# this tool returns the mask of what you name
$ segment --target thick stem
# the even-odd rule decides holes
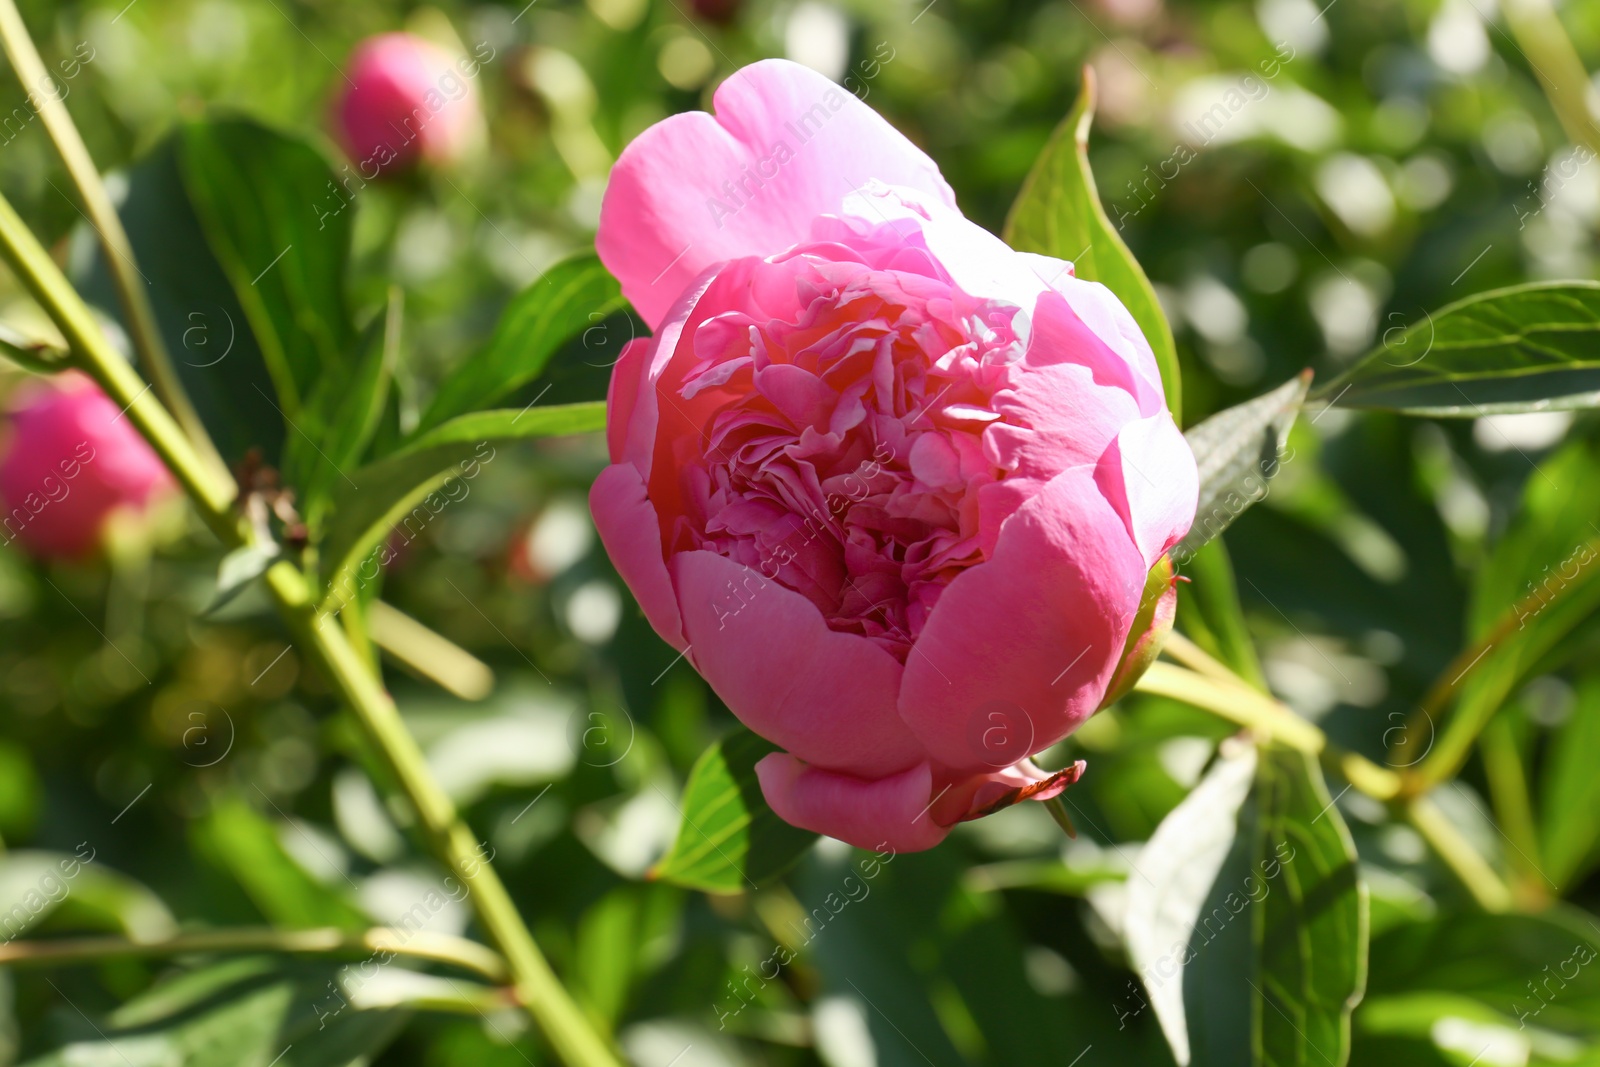
[[[247,953],[324,956],[356,959],[382,953],[453,966],[476,974],[498,985],[509,978],[505,960],[491,949],[467,939],[423,931],[411,933],[391,928],[373,928],[357,934],[334,928],[283,931],[270,928],[237,928],[189,932],[154,941],[136,941],[120,937],[78,937],[8,942],[0,946],[0,966],[60,966],[94,962],[110,958],[163,958],[190,954]]]
[[[366,667],[337,621],[315,610],[303,574],[287,563],[275,564],[267,573],[267,584],[298,641],[310,651],[382,753],[440,856],[467,887],[476,913],[487,934],[503,951],[512,972],[517,992],[563,1060],[572,1065],[615,1065],[618,1061],[559,982],[523,922],[502,882],[484,857],[478,840],[458,817],[454,805],[431,774],[422,751],[405,726],[394,703]]]
[[[1488,863],[1427,798],[1403,796],[1401,775],[1362,756],[1333,746],[1316,726],[1296,717],[1291,710],[1250,687],[1242,678],[1226,680],[1157,662],[1136,685],[1135,689],[1176,699],[1211,712],[1252,731],[1320,756],[1323,765],[1341,774],[1356,789],[1387,804],[1415,828],[1485,910],[1504,911],[1512,904],[1512,893]]]
[[[1511,909],[1513,895],[1502,879],[1428,797],[1415,797],[1403,803],[1402,810],[1407,820],[1428,843],[1435,853],[1452,871],[1485,911],[1502,912]]]
[[[146,283],[134,260],[132,245],[96,167],[64,103],[65,95],[40,57],[14,0],[0,0],[0,41],[17,77],[42,121],[84,203],[86,217],[98,237],[109,274],[113,280],[133,341],[157,395],[215,473],[226,473],[226,468],[175,372],[144,287]]]
[[[500,880],[481,855],[476,841],[432,776],[419,749],[377,677],[352,646],[338,623],[314,611],[305,574],[284,560],[267,571],[267,584],[292,632],[321,667],[382,752],[423,823],[441,861],[471,890],[471,900],[484,929],[505,956],[520,997],[561,1057],[570,1067],[617,1067],[619,1061],[578,1008],[548,966]],[[219,538],[230,547],[254,542],[255,532],[231,507],[237,488],[216,478],[131,366],[115,352],[75,291],[5,199],[0,196],[0,253],[59,327],[76,360],[124,411],[176,476]]]
[[[1241,679],[1235,684],[1159,661],[1151,665],[1135,685],[1136,690],[1175,699],[1210,712],[1259,734],[1312,754],[1319,754],[1326,746],[1326,740],[1318,728],[1295,715],[1276,701],[1247,686]]]

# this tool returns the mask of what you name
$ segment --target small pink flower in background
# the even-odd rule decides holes
[[[406,168],[421,160],[436,164],[453,162],[465,152],[479,132],[482,122],[474,79],[478,63],[454,55],[430,41],[408,33],[392,32],[366,39],[354,50],[345,72],[345,88],[336,107],[337,128],[346,150],[366,177]]]
[[[74,372],[24,390],[9,419],[0,454],[0,542],[16,541],[36,556],[48,558],[83,558],[100,546],[109,521],[118,510],[141,513],[177,488],[169,472],[115,403],[89,379]]]
[[[1191,524],[1198,490],[1194,459],[1166,408],[1157,366],[1130,314],[1104,286],[1075,279],[1067,262],[1016,252],[963,217],[933,162],[854,96],[805,67],[769,60],[737,71],[715,93],[716,114],[680,114],[651,127],[627,148],[612,173],[602,210],[598,252],[656,336],[631,342],[615,369],[607,405],[611,464],[594,483],[590,503],[602,541],[657,632],[688,657],[745,725],[785,749],[757,765],[764,795],[782,819],[863,847],[931,848],[956,824],[1023,799],[1050,799],[1077,778],[1081,764],[1049,777],[1025,758],[1060,741],[1101,706],[1127,647],[1142,655],[1149,645],[1132,627],[1171,625],[1171,583],[1152,582],[1161,610],[1139,612],[1148,575]]]

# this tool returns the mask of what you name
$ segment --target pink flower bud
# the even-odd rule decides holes
[[[49,558],[82,558],[98,547],[110,516],[121,508],[140,512],[176,488],[170,473],[120,409],[88,378],[71,372],[49,384],[26,390],[11,417],[11,429],[0,466],[0,544],[16,541],[37,556]]]
[[[407,167],[422,159],[434,164],[458,160],[470,144],[481,123],[475,84],[478,65],[413,34],[393,32],[366,39],[353,52],[345,77],[346,89],[338,103],[336,117],[342,143],[366,177]]]

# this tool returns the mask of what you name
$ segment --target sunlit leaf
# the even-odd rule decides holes
[[[1181,567],[1201,548],[1228,527],[1243,511],[1267,495],[1268,483],[1278,471],[1289,434],[1309,387],[1310,375],[1308,371],[1268,393],[1214,415],[1190,429],[1184,434],[1195,456],[1201,480],[1195,519],[1188,533],[1173,550],[1173,558]]]
[[[420,423],[425,430],[452,417],[484,408],[501,400],[522,385],[536,378],[565,341],[590,329],[626,306],[618,283],[593,255],[583,255],[557,263],[513,299],[500,319],[486,347],[468,358],[443,382]]]
[[[207,610],[212,613],[225,606],[265,572],[280,555],[279,546],[271,542],[244,545],[227,553],[219,563],[216,584],[216,591]]]
[[[1430,313],[1408,327],[1387,329],[1379,346],[1349,371],[1318,389],[1315,398],[1346,407],[1388,409],[1419,415],[1473,417],[1488,414],[1593,407],[1600,398],[1600,283],[1591,281],[1535,282],[1477,294]]]
[[[1349,1017],[1365,985],[1367,920],[1365,895],[1357,876],[1354,847],[1314,763],[1300,751],[1276,745],[1257,752],[1242,745],[1228,750],[1194,792],[1163,822],[1139,856],[1128,882],[1127,936],[1130,956],[1179,1064],[1216,1065],[1238,1062],[1242,1050],[1251,1049],[1252,1063],[1282,1067],[1325,1062],[1340,1067],[1349,1057]]]
[[[154,938],[170,935],[177,927],[167,907],[153,891],[135,878],[109,867],[87,841],[72,854],[37,850],[17,850],[0,854],[0,940],[11,940],[34,933],[69,931],[116,931],[135,938]]]
[[[1248,796],[1258,760],[1254,746],[1240,745],[1223,755],[1185,800],[1159,825],[1133,865],[1138,876],[1129,880],[1126,921],[1129,962],[1144,982],[1150,1004],[1181,1066],[1191,1062],[1191,1040],[1184,993],[1186,956],[1205,905],[1237,837],[1240,810]]]
[[[320,433],[317,441],[296,434],[301,447],[290,447],[287,480],[298,488],[301,517],[316,527],[330,498],[340,492],[350,471],[359,464],[384,412],[398,355],[403,318],[403,292],[391,285],[386,306],[370,326],[360,344],[353,374],[323,374],[313,392],[305,424]]]
[[[1600,822],[1595,813],[1600,810],[1600,777],[1595,768],[1596,753],[1600,753],[1600,675],[1589,674],[1578,687],[1568,717],[1552,734],[1541,784],[1538,824],[1542,871],[1559,887],[1568,886],[1599,862]]]
[[[1004,239],[1014,248],[1073,262],[1076,277],[1105,284],[1126,306],[1154,351],[1169,409],[1181,421],[1182,413],[1179,363],[1172,331],[1148,278],[1108,218],[1100,200],[1088,158],[1087,144],[1096,104],[1096,84],[1092,68],[1084,66],[1078,98],[1035,163],[1011,209],[1003,231]]]
[[[1344,1064],[1350,1053],[1350,1015],[1365,990],[1367,963],[1367,902],[1358,878],[1354,845],[1314,762],[1303,752],[1274,745],[1263,753],[1253,798],[1256,870],[1279,872],[1252,918],[1258,965],[1254,982],[1254,1046],[1260,1063],[1277,1067],[1298,1067],[1318,1062]]]
[[[762,794],[753,766],[776,747],[742,727],[706,750],[692,768],[679,805],[683,820],[672,848],[650,873],[654,879],[711,893],[749,892],[785,873],[817,838],[816,834],[787,825],[770,810]]]

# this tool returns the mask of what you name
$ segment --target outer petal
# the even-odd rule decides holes
[[[1153,416],[1124,426],[1097,466],[1095,478],[1101,489],[1123,519],[1148,568],[1182,538],[1194,520],[1198,491],[1198,474],[1192,451],[1170,416],[1165,410]]]
[[[629,437],[632,432],[638,399],[654,346],[654,338],[635,338],[626,343],[614,366],[608,387],[606,431],[609,456],[613,463],[622,462],[627,457]],[[653,425],[646,428],[653,431]]]
[[[1132,376],[1129,391],[1138,399],[1141,414],[1149,416],[1166,406],[1159,369],[1148,341],[1127,309],[1115,295],[1102,284],[1077,278],[1065,261],[1030,253],[1018,253],[1048,285],[1066,299],[1075,313],[1105,344],[1122,357]]]
[[[1048,287],[1028,261],[993,234],[964,217],[957,209],[914,188],[897,187],[888,181],[874,181],[852,191],[844,205],[844,214],[858,225],[894,227],[907,245],[925,247],[956,286],[969,296],[982,300],[992,299],[1028,309]],[[1013,324],[1021,337],[1027,337],[1026,316]]]
[[[900,772],[924,759],[920,746],[895,711],[903,667],[894,657],[866,638],[830,630],[816,607],[802,595],[762,577],[759,572],[708,551],[690,551],[674,556],[671,566],[694,663],[720,697],[747,727],[813,765],[848,774],[874,777]]]
[[[955,199],[933,162],[870,108],[825,77],[790,61],[766,60],[743,68],[724,81],[714,95],[715,116],[701,112],[678,114],[652,126],[630,144],[613,169],[602,206],[597,248],[603,262],[621,281],[624,294],[653,329],[658,325],[679,293],[705,268],[727,259],[776,254],[805,239],[816,216],[835,213],[854,186],[873,180],[915,188],[954,209]]]
[[[864,849],[910,852],[928,849],[942,841],[950,828],[935,823],[929,810],[933,778],[927,763],[920,763],[896,775],[875,779],[863,779],[808,766],[788,753],[772,753],[756,764],[756,772],[767,802],[781,819],[793,825],[830,836]]]
[[[1020,478],[1026,491],[1035,490],[1068,467],[1096,463],[1124,425],[1140,417],[1131,372],[1120,355],[1112,350],[1077,316],[1062,295],[1048,290],[1035,303],[1031,337],[1013,384],[994,396],[994,410],[1005,418],[984,431],[986,454],[1009,475],[992,488],[1007,489],[1009,482]]]
[[[663,557],[658,516],[637,469],[628,463],[617,463],[603,469],[591,488],[590,505],[597,529],[608,554],[659,636],[681,652],[686,646],[679,608]]]
[[[1122,649],[1143,589],[1147,570],[1123,520],[1097,488],[1092,467],[1065,470],[1005,522],[992,558],[963,572],[944,591],[908,658],[899,706],[902,717],[935,758],[954,769],[995,770],[1049,746],[1072,731],[1096,709]]]

